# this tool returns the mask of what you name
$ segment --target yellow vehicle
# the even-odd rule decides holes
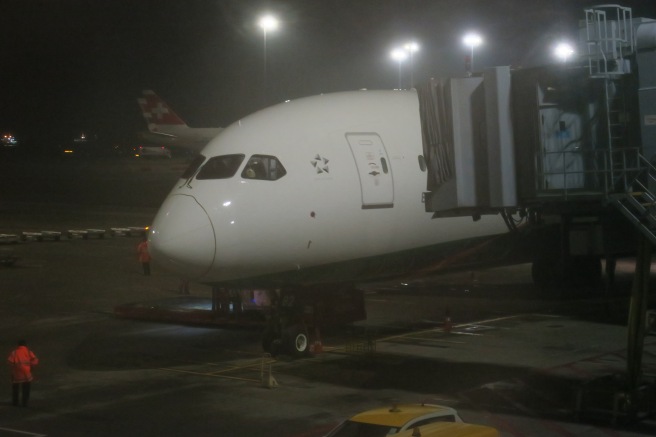
[[[499,437],[500,433],[496,429],[486,426],[462,423],[445,423],[434,423],[423,426],[417,427],[403,431],[395,435],[395,437]]]
[[[423,429],[426,425],[437,422],[463,422],[456,410],[450,407],[427,404],[407,404],[403,405],[396,405],[392,407],[372,409],[358,414],[343,422],[326,435],[326,437],[381,437],[409,430],[419,427]]]

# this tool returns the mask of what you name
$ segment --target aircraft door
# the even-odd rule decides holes
[[[347,133],[346,137],[351,149],[358,171],[361,186],[362,204],[362,209],[389,208],[393,207],[394,197],[394,187],[390,163],[383,143],[379,135],[372,133]]]

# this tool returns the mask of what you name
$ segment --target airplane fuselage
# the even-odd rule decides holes
[[[155,218],[149,238],[155,260],[181,275],[204,283],[217,284],[241,281],[292,282],[305,283],[361,279],[366,268],[386,276],[394,271],[393,260],[424,250],[455,242],[504,233],[507,228],[499,215],[483,216],[478,222],[466,217],[432,219],[421,201],[427,178],[423,157],[418,98],[414,91],[358,91],[323,95],[296,100],[259,111],[227,127],[203,149],[204,163],[176,184]]]

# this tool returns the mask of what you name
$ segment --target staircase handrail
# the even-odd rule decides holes
[[[638,153],[638,157],[640,170],[632,180],[630,184],[627,185],[626,190],[628,192],[632,191],[632,188],[637,185],[642,191],[648,193],[654,197],[656,197],[649,189],[649,180],[650,180],[656,183],[656,167],[650,160],[640,153]],[[647,182],[646,184],[640,179],[644,174],[647,178]]]

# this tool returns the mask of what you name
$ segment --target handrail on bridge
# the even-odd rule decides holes
[[[656,183],[656,167],[640,154],[640,148],[621,148],[613,150],[604,149],[582,150],[562,150],[550,152],[542,152],[542,171],[538,170],[537,193],[551,195],[560,193],[564,199],[583,193],[588,194],[595,193],[604,197],[614,194],[631,191],[635,182],[639,182],[645,172]],[[639,183],[640,188],[646,188],[643,183]]]

